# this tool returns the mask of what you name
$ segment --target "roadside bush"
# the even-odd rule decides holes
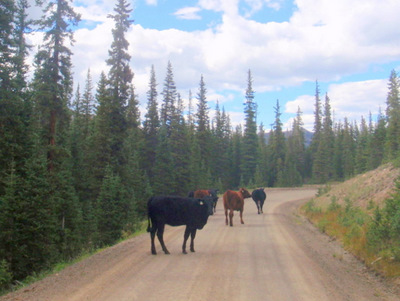
[[[376,208],[374,212],[373,221],[370,226],[367,236],[368,247],[375,252],[390,252],[393,259],[400,262],[400,181],[398,180],[396,184],[396,191],[391,198],[387,199],[383,208]]]
[[[332,196],[331,198],[331,202],[328,207],[327,210],[333,212],[331,211],[336,211],[340,209],[341,207],[337,200],[337,197],[336,196]]]
[[[10,285],[12,280],[12,275],[10,271],[9,272],[9,267],[6,261],[7,260],[4,260],[0,261],[0,291],[6,290]]]

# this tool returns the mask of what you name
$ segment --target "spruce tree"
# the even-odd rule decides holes
[[[162,93],[161,93],[163,97],[162,101],[160,117],[161,125],[165,126],[167,132],[167,136],[171,135],[170,134],[170,128],[172,120],[174,113],[176,100],[177,96],[177,92],[174,80],[172,65],[169,60],[168,64],[166,77],[164,81],[164,85]]]
[[[278,99],[275,108],[274,106],[275,114],[275,120],[271,132],[269,141],[268,145],[269,151],[269,163],[270,161],[269,170],[269,186],[277,186],[278,174],[283,173],[283,165],[285,160],[286,146],[285,137],[282,128],[282,123],[280,117],[281,115],[279,101]]]
[[[387,98],[387,106],[386,110],[387,122],[386,149],[386,155],[389,160],[397,158],[400,150],[400,83],[399,79],[395,70],[392,70],[389,80],[389,90]]]
[[[318,83],[316,80],[315,101],[314,120],[313,137],[311,143],[309,147],[309,151],[312,162],[311,163],[311,170],[315,169],[314,168],[313,165],[316,158],[315,157],[317,153],[319,146],[321,142],[322,120],[322,114],[321,103],[319,87]],[[312,174],[313,178],[316,178],[314,174]],[[317,168],[318,170],[321,168]]]
[[[118,0],[114,9],[114,13],[107,16],[113,20],[115,25],[112,31],[113,39],[109,53],[109,57],[106,62],[110,67],[107,84],[109,98],[108,98],[110,110],[107,114],[107,118],[109,119],[107,129],[108,133],[109,145],[111,151],[112,165],[117,173],[120,172],[120,168],[124,163],[122,150],[126,135],[128,125],[126,115],[128,101],[134,96],[132,86],[133,73],[130,67],[130,56],[128,52],[129,43],[124,36],[133,21],[129,19],[131,10],[126,0]]]
[[[211,135],[210,130],[210,123],[208,114],[209,110],[207,103],[206,95],[207,91],[203,77],[201,76],[198,93],[196,97],[198,101],[197,105],[196,122],[196,136],[200,147],[201,159],[206,164],[204,165],[209,166],[210,150],[211,145],[210,144],[210,139]]]
[[[147,172],[151,182],[152,182],[153,178],[153,168],[156,154],[155,153],[157,147],[158,139],[158,133],[160,126],[160,122],[158,112],[157,91],[156,74],[155,76],[154,66],[152,66],[150,76],[149,89],[147,93],[147,112],[145,115],[145,119],[143,123],[143,129],[145,142],[144,143],[144,151],[145,157],[143,167]]]
[[[54,170],[58,154],[62,153],[63,144],[68,128],[68,107],[72,91],[72,76],[71,71],[72,65],[71,60],[72,52],[67,46],[68,42],[71,46],[73,42],[73,33],[70,27],[77,25],[80,19],[80,15],[74,12],[67,0],[52,0],[46,5],[44,18],[40,22],[41,28],[44,32],[44,43],[41,47],[36,55],[36,69],[34,77],[35,99],[37,105],[38,113],[44,125],[43,130],[43,138],[48,147],[49,171]]]
[[[257,128],[256,119],[257,109],[257,105],[254,100],[254,92],[252,86],[253,78],[252,80],[251,72],[249,69],[248,74],[248,80],[245,99],[247,100],[244,102],[245,108],[244,112],[245,114],[245,121],[243,141],[242,162],[241,170],[245,183],[247,183],[253,179],[256,168],[258,153],[257,155],[258,145]]]
[[[375,127],[373,130],[371,139],[369,141],[370,155],[368,161],[368,169],[372,170],[378,167],[382,163],[384,156],[385,151],[386,131],[386,119],[383,115],[380,108]]]

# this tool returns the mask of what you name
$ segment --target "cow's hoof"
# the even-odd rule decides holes
[[[194,253],[196,251],[193,249],[189,250]]]
[[[183,254],[187,254],[187,251],[185,250],[182,251]]]

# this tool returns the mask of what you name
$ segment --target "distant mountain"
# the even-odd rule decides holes
[[[307,148],[310,144],[312,140],[313,134],[313,132],[307,131],[309,130],[303,128],[304,137],[305,139],[305,144]],[[285,133],[284,131],[285,138],[287,138],[291,136],[292,132],[290,131],[286,131]],[[270,133],[265,133],[265,140],[267,144],[269,140]]]

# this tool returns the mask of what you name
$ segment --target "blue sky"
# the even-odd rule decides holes
[[[132,0],[131,5],[134,22],[126,36],[130,43],[131,65],[135,74],[134,83],[140,102],[141,116],[145,115],[150,68],[155,67],[159,93],[162,89],[168,61],[172,64],[176,85],[183,99],[188,99],[189,89],[196,96],[202,74],[208,90],[207,98],[212,116],[217,100],[229,114],[234,125],[243,122],[243,108],[244,94],[247,87],[247,71],[251,69],[258,110],[257,123],[263,123],[267,131],[274,120],[274,107],[279,99],[284,125],[287,129],[298,108],[302,110],[305,127],[312,130],[314,105],[315,83],[318,79],[322,99],[328,94],[336,121],[347,117],[351,120],[359,121],[361,116],[368,117],[370,111],[374,117],[380,108],[385,109],[388,79],[392,69],[400,71],[400,1],[396,0],[243,0]],[[76,11],[82,14],[82,21],[75,33],[74,55],[73,59],[75,82],[83,85],[89,67],[95,84],[102,70],[107,72],[106,60],[112,39],[111,31],[114,25],[106,15],[113,12],[116,0],[74,0],[73,4]],[[32,44],[41,44],[40,32],[30,37]]]

